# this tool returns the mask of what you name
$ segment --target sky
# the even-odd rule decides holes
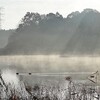
[[[0,0],[0,7],[3,7],[2,11],[1,9],[2,15],[2,29],[13,29],[17,28],[18,25],[23,17],[26,13],[27,12],[37,12],[41,14],[46,14],[51,12],[55,13],[58,12],[64,16],[65,17],[67,17],[67,15],[74,11],[80,11],[80,12],[84,10],[82,9],[90,8],[95,9],[99,11],[100,11],[100,0]]]

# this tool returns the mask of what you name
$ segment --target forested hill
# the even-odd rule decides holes
[[[25,16],[22,18],[21,22],[15,32],[10,36],[7,46],[2,50],[2,54],[72,54],[84,54],[88,55],[99,54],[100,52],[100,12],[97,11],[92,9],[85,9],[84,11],[80,12],[77,11],[70,14],[65,18],[60,14],[57,12],[56,14],[52,13],[51,13],[44,15],[40,15],[39,13],[35,13],[27,12]]]
[[[11,37],[9,36],[13,34],[14,30],[10,29],[12,30],[0,30],[0,48],[4,48],[8,43],[8,38]]]

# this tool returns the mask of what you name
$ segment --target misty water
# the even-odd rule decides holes
[[[24,56],[26,55],[22,56],[24,55],[20,56],[0,56],[0,66],[1,70],[3,68],[11,68],[15,69],[19,71],[22,71],[29,72],[27,71],[31,72],[29,71],[36,72],[64,72],[75,71],[79,72],[82,71],[80,72],[89,71],[95,71],[100,70],[100,57],[96,56],[98,57],[86,56],[65,56],[65,57],[57,55],[30,55]]]
[[[86,79],[87,75],[86,74],[82,74],[82,75],[79,73],[84,72],[92,72],[90,73],[97,71],[97,70],[100,71],[100,57],[96,56],[95,57],[91,56],[68,56],[52,55],[22,55],[18,56],[14,55],[15,56],[0,56],[0,66],[1,70],[7,69],[12,70],[14,70],[14,72],[23,73],[25,73],[25,75],[21,75],[21,77],[23,80],[27,80],[28,79],[30,81],[35,80],[35,82],[40,83],[40,81],[51,81],[51,83],[53,79],[54,84],[55,83],[54,81],[59,80],[64,80],[64,77],[68,76],[66,75],[60,76],[62,75],[58,74],[57,76],[50,76],[52,75],[45,76],[47,75],[43,76],[39,73],[70,73],[68,74],[71,76],[70,72],[71,73],[72,73],[76,72],[80,74],[73,74],[72,76],[75,80],[76,78],[79,79]],[[35,75],[30,76],[26,73],[38,73],[41,75],[33,76]]]

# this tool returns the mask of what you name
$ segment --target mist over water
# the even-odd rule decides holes
[[[23,55],[18,56],[14,55],[15,56],[0,56],[0,67],[1,69],[5,69],[7,68],[16,70],[20,72],[74,72],[72,71],[81,72],[87,71],[91,72],[95,71],[100,70],[100,57],[96,57],[82,56],[69,56],[63,57],[59,55],[25,55],[27,56]]]

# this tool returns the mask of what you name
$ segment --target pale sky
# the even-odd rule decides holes
[[[74,11],[81,11],[86,8],[90,8],[95,9],[99,11],[100,11],[100,0],[0,0],[0,7],[1,7],[5,8],[2,11],[3,14],[2,19],[3,19],[2,24],[2,28],[5,29],[9,29],[16,28],[18,25],[21,19],[26,13],[27,12],[37,12],[41,14],[46,14],[51,12],[55,13],[58,12],[64,16],[65,17],[70,13]]]

